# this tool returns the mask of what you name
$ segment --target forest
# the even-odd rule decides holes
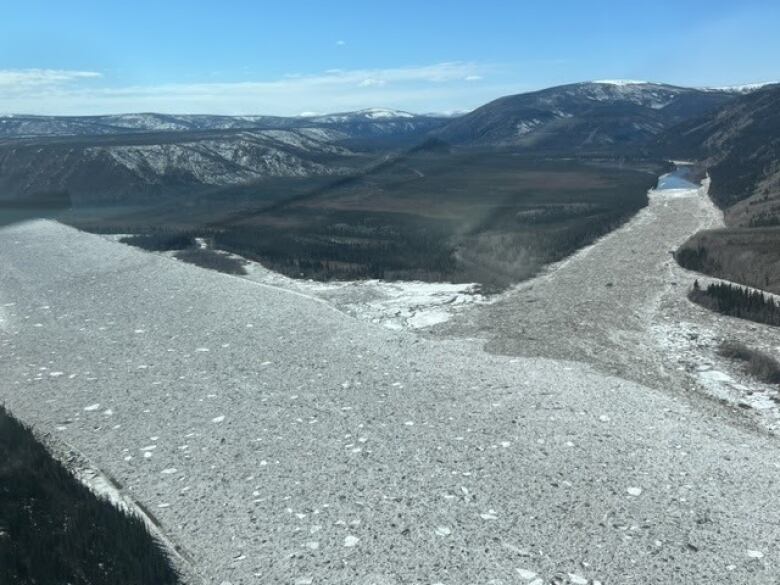
[[[171,585],[179,583],[179,576],[162,547],[148,531],[143,520],[121,511],[108,501],[97,497],[48,452],[31,431],[0,406],[0,583],[10,585]]]
[[[122,241],[153,251],[191,250],[195,237],[204,238],[212,249],[235,253],[291,277],[319,279],[367,279],[475,282],[500,289],[536,274],[546,263],[555,262],[620,225],[647,204],[647,191],[654,186],[660,167],[648,161],[538,158],[499,151],[444,151],[432,147],[408,151],[351,177],[328,180],[277,179],[186,202],[133,210],[125,215],[72,217],[70,222],[77,227],[97,232],[136,234]],[[224,258],[186,252],[180,258],[223,265]]]
[[[713,283],[704,288],[700,286],[697,279],[688,295],[690,300],[702,306],[722,314],[775,326],[780,326],[780,307],[776,301],[761,292],[725,283]]]

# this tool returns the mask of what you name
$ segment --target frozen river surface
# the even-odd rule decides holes
[[[490,351],[525,353],[527,358],[487,353],[479,341],[430,339],[350,317],[323,301],[152,255],[53,223],[39,220],[0,231],[0,397],[15,414],[64,445],[72,445],[121,484],[123,492],[150,509],[169,538],[181,548],[204,583],[389,584],[550,583],[656,584],[730,583],[772,585],[780,571],[780,452],[775,438],[720,405],[659,387],[658,380],[677,379],[653,358],[630,357],[647,347],[633,345],[648,315],[641,309],[633,318],[618,292],[625,281],[597,275],[592,289],[614,295],[603,300],[605,306],[622,311],[614,321],[599,322],[590,309],[561,316],[538,294],[516,290],[499,302],[465,312],[445,327],[487,340]],[[647,228],[667,205],[672,213],[700,209],[702,222],[709,213],[693,195],[657,200],[626,227],[628,235]],[[617,347],[627,356],[609,375],[600,361]],[[569,261],[575,268],[616,238],[617,233]],[[520,324],[520,306],[541,306],[527,324]],[[541,349],[545,336],[565,339],[545,354]],[[647,306],[662,307],[665,296],[647,293]],[[662,247],[653,258],[669,256]]]

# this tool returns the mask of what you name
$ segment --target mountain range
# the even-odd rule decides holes
[[[731,90],[712,90],[689,88],[643,82],[627,83],[605,82],[587,82],[556,87],[533,92],[499,98],[448,124],[436,132],[437,136],[451,144],[513,147],[527,150],[564,152],[601,151],[611,152],[618,148],[632,147],[650,141],[672,126],[694,117],[703,115],[731,101],[739,93]]]
[[[395,110],[379,108],[372,108],[359,111],[319,115],[306,115],[294,117],[266,116],[182,115],[151,113],[85,116],[0,115],[0,139],[63,136],[93,136],[156,132],[177,132],[219,130],[257,130],[315,128],[341,133],[339,137],[391,136],[397,134],[410,134],[428,131],[446,122],[446,116],[421,115]]]
[[[66,194],[75,206],[167,201],[172,207],[203,199],[226,201],[282,201],[317,196],[320,200],[350,184],[363,185],[360,197],[372,192],[393,193],[393,188],[420,176],[433,159],[415,154],[408,163],[407,152],[438,152],[437,172],[448,173],[447,152],[509,152],[519,157],[617,161],[630,160],[633,166],[675,158],[699,161],[712,178],[710,194],[724,211],[728,227],[739,231],[693,238],[687,246],[710,251],[709,273],[720,270],[735,279],[780,289],[780,254],[770,250],[752,264],[764,267],[749,277],[722,267],[742,265],[740,260],[780,234],[780,84],[729,88],[694,88],[635,81],[602,81],[571,84],[503,97],[460,116],[421,115],[386,109],[293,117],[136,114],[73,117],[12,115],[0,116],[0,203],[33,199],[47,201],[51,194]]]
[[[0,117],[0,198],[21,198],[48,192],[68,192],[78,202],[112,202],[197,192],[281,177],[317,177],[354,174],[393,153],[432,139],[460,148],[513,148],[528,152],[593,153],[620,156],[653,140],[674,125],[718,108],[741,94],[739,90],[706,90],[647,83],[587,82],[501,98],[460,117],[421,115],[386,109],[295,117],[138,114],[69,117],[12,115]]]
[[[205,189],[246,184],[263,179],[343,175],[354,172],[376,157],[375,149],[402,148],[420,141],[432,130],[446,123],[447,118],[413,114],[388,109],[370,109],[349,113],[295,117],[138,114],[70,117],[13,115],[0,118],[0,200],[22,198],[49,192],[69,192],[76,203],[109,203],[199,192]]]

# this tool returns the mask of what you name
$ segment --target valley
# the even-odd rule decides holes
[[[476,338],[484,340],[486,350],[500,354],[583,361],[609,373],[694,400],[691,394],[712,397],[732,409],[754,409],[762,426],[775,432],[780,424],[780,396],[776,385],[764,384],[741,373],[732,363],[717,354],[720,342],[737,340],[773,355],[780,345],[778,328],[720,315],[690,302],[686,293],[701,276],[679,267],[672,254],[691,232],[722,226],[722,214],[707,196],[708,181],[702,186],[661,178],[667,186],[650,192],[650,204],[628,223],[560,263],[550,267],[547,272],[498,296],[493,302],[481,304],[434,329],[434,335]]]
[[[466,583],[470,578],[515,579],[517,574],[624,583],[724,580],[764,584],[778,561],[774,511],[767,498],[779,466],[776,440],[760,427],[773,421],[769,412],[757,415],[770,398],[715,360],[701,360],[711,349],[709,336],[736,333],[733,322],[691,305],[683,294],[689,276],[675,266],[668,250],[691,230],[717,224],[721,217],[699,188],[652,192],[649,205],[625,225],[536,278],[488,302],[462,306],[451,320],[417,334],[352,318],[329,303],[324,284],[277,280],[275,284],[206,270],[43,220],[9,228],[0,233],[0,256],[7,269],[0,277],[0,346],[10,385],[8,408],[81,450],[90,465],[118,479],[124,496],[152,510],[170,541],[182,551],[188,572],[204,582],[305,581],[324,571],[336,580],[404,581],[415,575]],[[736,400],[753,401],[754,409],[736,408]],[[342,298],[361,289],[343,287]]]
[[[663,163],[648,163],[638,168],[612,161],[579,161],[531,158],[500,151],[443,153],[418,151],[386,161],[361,174],[334,181],[275,181],[269,185],[254,185],[253,202],[236,210],[234,199],[210,199],[171,214],[155,207],[116,217],[95,220],[74,215],[71,225],[101,232],[156,234],[162,239],[176,237],[176,231],[208,240],[213,248],[233,252],[289,276],[325,280],[371,279],[476,282],[492,287],[502,287],[535,274],[543,265],[561,258],[617,226],[646,204],[646,193],[655,180],[652,170],[664,168]]]
[[[238,254],[288,276],[326,280],[368,279],[478,282],[493,292],[528,278],[625,222],[647,203],[646,192],[670,165],[650,146],[674,126],[714,110],[740,97],[739,91],[686,88],[652,83],[586,82],[501,98],[462,116],[447,118],[380,109],[293,118],[261,116],[179,116],[155,114],[68,117],[10,116],[0,123],[0,203],[10,205],[57,193],[70,200],[71,210],[60,219],[78,228],[99,233],[133,234],[162,239],[202,238],[211,248]]]
[[[765,0],[674,2],[291,2],[33,2],[4,2],[0,28],[0,217],[0,585],[780,585],[780,80],[780,2]]]
[[[723,226],[723,215],[708,198],[709,179],[701,186],[692,182],[701,176],[694,166],[684,165],[658,179],[658,188],[649,192],[649,205],[616,230],[598,238],[574,254],[540,269],[541,273],[518,284],[492,290],[479,281],[458,284],[373,280],[317,282],[311,279],[289,278],[241,255],[228,255],[244,263],[244,279],[325,301],[349,315],[395,330],[409,329],[434,339],[480,339],[489,353],[581,361],[613,375],[683,395],[707,396],[731,408],[755,409],[758,424],[774,433],[780,424],[780,395],[775,385],[765,384],[742,373],[737,365],[718,355],[719,344],[738,339],[753,348],[772,354],[780,347],[780,335],[776,328],[719,315],[689,302],[687,295],[695,280],[701,283],[720,282],[680,268],[672,255],[691,233]],[[170,250],[163,255],[176,257]]]
[[[727,273],[705,277],[677,265],[688,239],[720,233],[736,212],[726,206],[718,159],[686,149],[701,127],[754,95],[745,91],[684,88],[641,82],[586,82],[503,98],[451,119],[378,109],[300,118],[136,115],[0,118],[0,360],[5,372],[2,400],[9,411],[34,427],[83,482],[139,514],[162,540],[186,583],[435,583],[620,584],[733,582],[766,585],[780,562],[780,518],[772,500],[780,467],[778,386],[758,381],[720,350],[725,342],[776,355],[780,342],[777,328],[719,315],[689,301],[686,294],[697,278],[706,286]]]
[[[724,212],[725,226],[695,234],[682,246],[679,259],[686,267],[717,277],[776,293],[780,291],[780,149],[780,84],[766,84],[707,116],[684,123],[676,131],[660,138],[658,147],[677,156],[689,157],[701,161],[712,177],[711,193],[714,200]]]

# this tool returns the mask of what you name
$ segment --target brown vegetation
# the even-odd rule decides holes
[[[763,228],[731,228],[703,231],[694,235],[680,247],[676,253],[676,259],[684,268],[780,294],[780,227],[767,227]]]
[[[780,384],[780,362],[768,354],[749,348],[741,342],[729,341],[725,341],[720,344],[718,351],[721,356],[744,363],[745,371],[760,381],[771,384]]]

